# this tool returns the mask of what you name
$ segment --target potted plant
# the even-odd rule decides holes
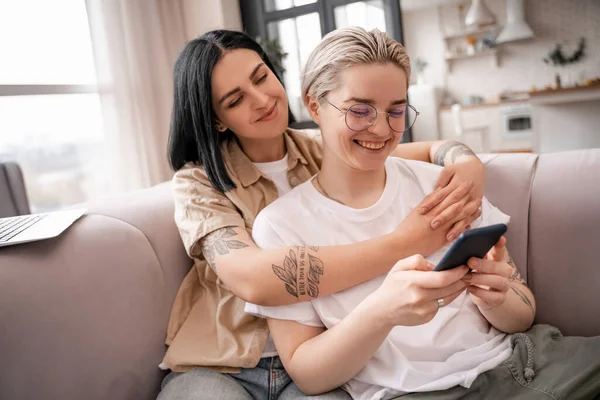
[[[547,64],[557,67],[563,67],[577,63],[585,57],[586,43],[585,38],[582,37],[579,41],[577,49],[570,55],[564,54],[561,44],[556,44],[554,47],[543,60]],[[559,73],[557,72],[555,76],[555,86],[557,89],[561,87],[561,78]]]

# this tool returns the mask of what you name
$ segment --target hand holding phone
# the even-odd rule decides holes
[[[442,271],[455,268],[462,265],[467,265],[468,260],[472,257],[480,258],[484,258],[487,253],[497,243],[507,230],[506,224],[497,224],[469,230],[462,233],[453,244],[434,269],[436,271]]]

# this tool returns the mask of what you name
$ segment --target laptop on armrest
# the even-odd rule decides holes
[[[52,238],[58,236],[70,226],[87,211],[83,208],[78,208],[45,213],[33,214],[4,218],[0,218],[0,247],[41,240]]]

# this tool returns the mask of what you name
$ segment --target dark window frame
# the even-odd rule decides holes
[[[293,18],[312,13],[318,13],[320,18],[321,34],[323,36],[335,29],[335,24],[334,9],[337,7],[363,1],[361,0],[318,0],[314,3],[307,4],[302,6],[294,6],[290,8],[281,10],[267,11],[264,0],[240,0],[239,3],[244,31],[254,38],[258,37],[270,39],[268,29],[268,24],[282,20]],[[386,26],[389,27],[388,33],[394,39],[403,44],[402,19],[401,8],[398,0],[383,0],[386,22]],[[311,121],[300,121],[291,126],[298,129],[313,128],[317,126]],[[403,134],[402,142],[412,141],[410,130]]]

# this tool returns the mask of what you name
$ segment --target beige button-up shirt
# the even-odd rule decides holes
[[[193,259],[193,267],[182,283],[173,306],[169,323],[166,342],[169,346],[163,361],[173,371],[184,372],[200,366],[209,367],[224,372],[237,372],[241,368],[251,368],[256,366],[261,356],[268,334],[266,320],[244,313],[245,302],[230,292],[204,259],[199,241],[211,232],[227,226],[245,227],[250,233],[256,215],[279,196],[274,184],[255,167],[236,141],[230,141],[223,144],[225,164],[236,188],[223,194],[212,187],[203,168],[191,162],[177,172],[173,179],[175,207],[175,220],[188,255]],[[319,142],[320,136],[314,132],[302,132],[289,129],[284,134],[288,158],[288,178],[291,188],[306,181],[320,170],[322,158],[322,150]]]

